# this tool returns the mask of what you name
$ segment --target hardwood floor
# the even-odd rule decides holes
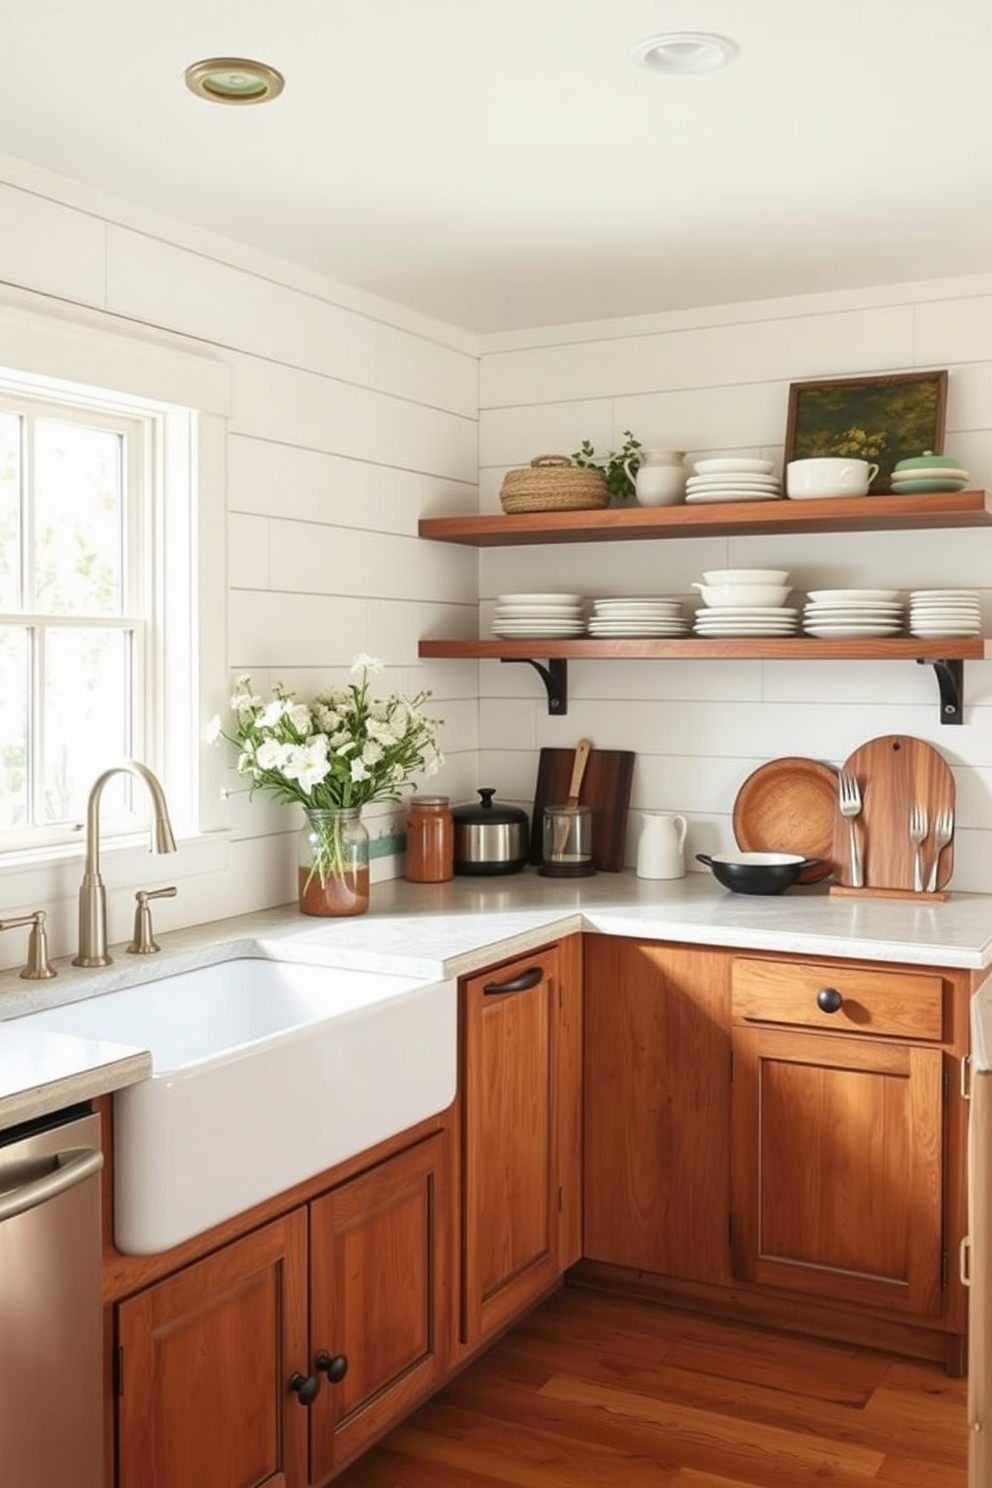
[[[967,1480],[966,1382],[947,1378],[937,1366],[727,1323],[569,1287],[557,1293],[342,1476],[335,1488],[699,1488],[962,1488]]]

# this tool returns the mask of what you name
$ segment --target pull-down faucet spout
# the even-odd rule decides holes
[[[163,788],[151,769],[141,762],[129,760],[109,768],[98,777],[91,788],[87,806],[85,870],[79,893],[79,949],[71,964],[86,967],[97,967],[111,964],[112,958],[107,951],[106,902],[105,888],[99,870],[99,810],[102,788],[117,773],[128,773],[143,781],[148,789],[154,808],[151,850],[156,853],[172,853],[176,849]]]

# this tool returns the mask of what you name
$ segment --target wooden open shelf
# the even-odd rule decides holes
[[[720,503],[653,508],[637,507],[527,514],[424,518],[418,523],[420,537],[480,547],[799,532],[808,533],[959,528],[992,525],[992,502],[987,491],[979,490],[948,493]],[[529,663],[539,674],[547,691],[549,713],[566,714],[568,660],[839,660],[862,661],[909,660],[931,665],[938,683],[941,723],[962,723],[963,661],[992,659],[992,642],[979,637],[927,641],[909,636],[882,639],[860,638],[829,640],[804,636],[773,638],[748,637],[705,639],[693,636],[676,639],[624,638],[544,641],[539,639],[421,640],[420,658],[483,659]]]
[[[420,538],[483,547],[700,537],[759,533],[876,531],[891,528],[906,530],[992,525],[992,501],[987,491],[974,491],[801,500],[780,499],[756,502],[734,502],[653,508],[635,506],[576,511],[421,518],[417,528]]]

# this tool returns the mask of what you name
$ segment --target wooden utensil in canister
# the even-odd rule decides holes
[[[576,747],[572,770],[565,807],[573,811],[579,804],[582,782],[592,745],[588,738],[581,738]],[[559,824],[556,850],[559,854],[564,851],[568,837],[568,822],[566,818]]]

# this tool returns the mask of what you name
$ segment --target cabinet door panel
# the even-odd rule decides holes
[[[941,1305],[941,1179],[942,1055],[937,1049],[751,1028],[735,1029],[732,1146],[736,1272],[747,1279],[796,1291],[925,1316],[939,1313]]]
[[[306,1218],[300,1209],[121,1303],[117,1311],[118,1345],[123,1351],[119,1411],[118,1488],[183,1488],[209,1484],[212,1488],[300,1488],[306,1483],[307,1410],[289,1389],[288,1380],[295,1371],[306,1373]]]
[[[559,1272],[557,1234],[558,1200],[558,1165],[553,1091],[557,1049],[557,953],[553,948],[464,983],[463,1083],[465,1119],[463,1157],[463,1341],[473,1343],[504,1323],[550,1286]],[[533,985],[511,992],[488,991],[529,973],[536,978]]]
[[[442,1222],[445,1176],[445,1139],[440,1133],[334,1190],[311,1204],[311,1368],[316,1368],[321,1352],[347,1360],[347,1373],[337,1383],[324,1376],[320,1394],[311,1409],[313,1479],[318,1482],[363,1450],[370,1441],[411,1408],[441,1377],[446,1363],[447,1225]]]
[[[729,1113],[729,955],[718,951],[588,936],[585,954],[585,1101],[584,1254],[587,1258],[689,1280],[720,1282],[729,1280],[729,1174],[727,1156]]]

